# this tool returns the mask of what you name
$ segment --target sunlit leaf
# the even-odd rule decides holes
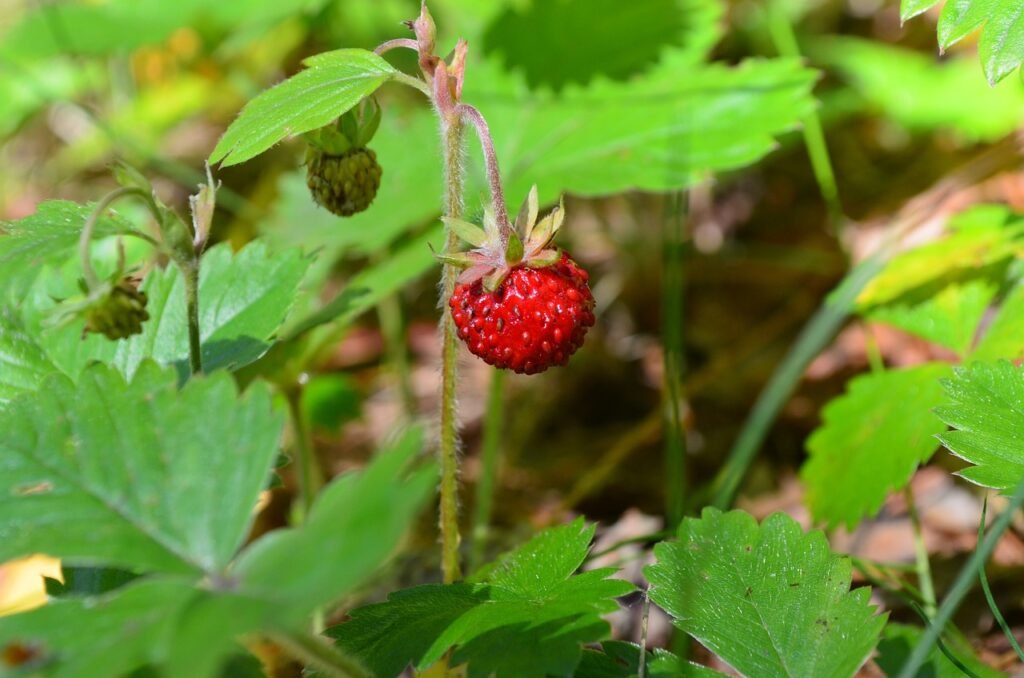
[[[955,376],[944,383],[948,404],[936,409],[937,416],[954,429],[939,436],[942,443],[952,452],[972,465],[959,471],[958,475],[978,485],[1004,490],[1015,488],[1024,476],[1024,373],[1009,362],[1002,361],[993,363],[977,362],[955,370]]]
[[[759,526],[752,516],[740,511],[725,513],[706,508],[700,519],[686,518],[679,527],[679,540],[655,546],[656,563],[644,569],[651,584],[650,597],[673,617],[676,625],[745,676],[853,676],[874,648],[886,619],[870,605],[867,587],[850,591],[851,566],[848,560],[832,553],[822,532],[805,533],[791,517],[781,513],[770,516]]]
[[[944,5],[939,18],[937,31],[940,48],[946,49],[977,30],[981,30],[978,49],[985,75],[990,84],[994,84],[1009,74],[1024,62],[1024,6],[1017,0],[948,0]],[[901,19],[905,21],[939,4],[942,0],[901,0]]]
[[[847,392],[826,405],[822,413],[823,423],[806,442],[810,457],[800,472],[807,489],[805,500],[816,520],[826,522],[829,526],[844,525],[852,529],[863,517],[875,515],[889,492],[903,488],[918,466],[929,459],[939,445],[935,436],[946,429],[943,424],[931,411],[944,401],[940,379],[951,372],[945,363],[933,363],[909,368],[868,374],[857,377],[849,383]]]
[[[287,137],[323,127],[357,104],[395,74],[396,70],[382,58],[369,51],[357,49],[343,49],[317,55],[307,60],[308,67],[296,75],[267,90],[248,103],[221,138],[208,160],[226,166],[237,164],[256,156]]]
[[[77,385],[61,375],[45,380],[38,393],[26,395],[10,403],[0,417],[0,428],[5,432],[0,444],[0,560],[40,552],[87,564],[108,564],[173,572],[218,572],[226,566],[248,531],[257,495],[265,484],[276,455],[282,420],[265,387],[255,386],[241,399],[227,374],[193,380],[178,392],[175,372],[145,362],[130,382],[108,366],[98,365],[83,372]]]

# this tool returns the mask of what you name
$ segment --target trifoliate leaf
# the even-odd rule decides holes
[[[726,513],[707,508],[700,519],[686,518],[679,528],[679,541],[661,543],[655,547],[656,563],[645,568],[652,599],[672,616],[678,626],[745,676],[852,676],[872,652],[886,619],[868,604],[870,591],[864,587],[850,592],[851,566],[848,560],[832,553],[822,532],[805,533],[793,519],[781,513],[770,516],[759,526],[751,516],[738,510]]]
[[[381,57],[367,50],[355,49],[343,49],[321,54],[306,60],[306,69],[261,94],[247,104],[222,137],[209,158],[209,162],[229,166],[246,161],[265,151],[288,136],[300,134],[325,126],[356,105],[396,73],[395,69]]]
[[[614,598],[632,591],[630,583],[608,579],[612,571],[604,569],[573,575],[586,556],[594,530],[578,521],[547,530],[504,558],[474,582],[451,585],[429,585],[392,593],[387,602],[353,610],[351,620],[328,631],[341,648],[359,657],[381,678],[398,675],[410,664],[421,670],[435,663],[454,647],[450,665],[466,664],[469,677],[488,676],[526,678],[571,675],[581,658],[582,643],[606,638],[610,627],[600,616],[617,608]]]
[[[291,249],[272,253],[263,242],[255,241],[236,254],[227,244],[211,248],[203,257],[200,273],[199,296],[199,318],[204,370],[236,368],[258,359],[269,347],[269,341],[286,317],[310,260],[297,250]],[[144,358],[152,358],[163,364],[175,364],[184,375],[188,369],[188,329],[183,276],[174,265],[165,269],[152,271],[140,287],[148,296],[147,310],[151,318],[142,325],[142,334],[115,343],[99,336],[81,337],[81,322],[58,328],[38,327],[35,332],[39,342],[53,363],[72,378],[93,361],[112,362],[130,376]],[[37,321],[54,306],[49,290],[38,290],[35,304]]]
[[[827,404],[822,413],[823,423],[806,442],[810,457],[801,470],[801,477],[807,488],[805,500],[815,520],[853,528],[865,517],[876,513],[889,493],[905,486],[918,466],[929,459],[939,445],[936,436],[946,428],[931,410],[944,402],[940,379],[951,372],[946,363],[932,363],[909,368],[861,375],[850,382],[846,393]]]
[[[319,605],[333,602],[369,578],[392,552],[432,492],[437,475],[429,463],[405,475],[404,469],[422,448],[422,434],[412,429],[392,449],[382,452],[365,470],[337,478],[318,497],[309,515],[299,528],[274,532],[260,540],[242,554],[233,570],[244,592],[271,600],[279,600],[293,609],[311,611]]]
[[[939,46],[944,50],[981,28],[978,50],[985,75],[990,84],[994,84],[1016,69],[1024,60],[1024,6],[1017,0],[948,0],[941,11],[937,29]],[[939,4],[943,0],[901,0],[901,19],[905,21]]]
[[[129,383],[113,368],[98,364],[84,371],[76,385],[64,376],[51,376],[36,392],[13,400],[0,415],[0,532],[0,561],[32,553],[46,553],[72,562],[184,573],[219,572],[225,568],[246,535],[252,519],[252,509],[276,458],[283,418],[264,386],[256,385],[240,398],[231,377],[224,373],[191,381],[179,392],[175,372],[146,361]]]
[[[955,376],[944,382],[947,404],[934,410],[938,417],[954,429],[939,436],[940,441],[954,454],[972,464],[958,472],[960,476],[981,486],[1004,490],[1015,488],[1024,476],[1024,373],[1009,362],[1001,361],[993,363],[977,362],[955,370]]]

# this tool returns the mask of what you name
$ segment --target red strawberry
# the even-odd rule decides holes
[[[581,346],[588,330],[595,322],[593,297],[587,284],[588,276],[564,251],[555,265],[536,269],[525,265],[514,267],[494,292],[486,292],[482,280],[457,285],[449,303],[459,336],[474,354],[496,367],[528,374],[541,372],[554,365],[564,365],[572,354]]]
[[[496,367],[528,374],[538,373],[554,365],[563,365],[582,344],[587,331],[595,322],[593,297],[588,286],[588,275],[567,254],[548,246],[564,220],[564,209],[561,204],[538,223],[537,187],[533,187],[512,231],[506,216],[502,225],[489,210],[485,210],[485,229],[458,220],[446,219],[449,228],[476,247],[471,251],[440,257],[448,263],[465,268],[448,302],[459,336],[474,354]]]

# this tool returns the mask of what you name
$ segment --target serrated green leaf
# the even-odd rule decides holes
[[[393,550],[431,493],[436,481],[436,473],[430,464],[409,473],[403,483],[403,469],[422,448],[422,433],[414,429],[406,434],[392,449],[381,453],[366,470],[344,476],[331,483],[320,495],[300,528],[272,533],[254,544],[242,554],[233,570],[246,593],[289,604],[292,609],[311,611],[319,605],[335,601],[370,577]]]
[[[966,142],[995,141],[1016,129],[1024,113],[1024,88],[1019,81],[1007,81],[994,88],[978,77],[973,60],[965,57],[954,57],[939,62],[934,57],[912,50],[863,39],[833,35],[810,42],[809,52],[815,59],[838,70],[871,109],[913,131],[951,130]]]
[[[1010,290],[1000,305],[998,313],[980,340],[971,357],[978,360],[992,360],[1002,358],[1016,361],[1024,356],[1024,284],[1019,284]]]
[[[936,291],[928,290],[922,295],[908,295],[896,301],[867,311],[863,314],[871,320],[893,326],[952,350],[961,355],[965,355],[971,347],[979,324],[998,290],[997,274],[987,278],[981,278],[959,283],[954,282]]]
[[[298,286],[310,263],[309,259],[294,249],[271,253],[264,243],[254,241],[235,254],[226,243],[210,249],[203,257],[200,273],[199,297],[200,327],[204,369],[238,368],[260,357],[269,347],[268,341],[281,326],[293,302]],[[52,362],[72,378],[93,361],[110,362],[130,376],[143,359],[152,358],[163,364],[176,364],[183,374],[187,373],[188,343],[184,282],[177,267],[151,271],[140,288],[148,295],[147,309],[151,317],[143,326],[143,332],[126,340],[113,342],[94,334],[82,339],[82,321],[54,329],[40,327],[42,319],[54,305],[50,290],[37,290],[34,315],[36,326],[34,333]]]
[[[422,669],[434,664],[453,646],[452,665],[467,663],[469,677],[488,676],[526,678],[571,675],[581,658],[581,644],[606,637],[609,626],[599,616],[618,608],[613,598],[629,593],[633,587],[626,582],[608,579],[611,570],[596,570],[573,576],[586,555],[594,529],[580,521],[547,530],[507,556],[473,583],[423,586],[391,594],[387,602],[353,610],[351,621],[328,630],[342,648],[361,658],[380,677],[397,675],[410,664]],[[527,654],[521,650],[525,645],[532,649]]]
[[[700,62],[722,34],[723,3],[713,0],[651,0],[639,3],[625,3],[618,0],[590,0],[586,3],[556,0],[528,2],[507,8],[490,23],[483,36],[483,52],[500,54],[510,69],[521,70],[532,87],[547,86],[557,90],[573,83],[585,84],[597,76],[621,81],[656,65],[667,50],[675,50],[690,63]],[[565,26],[573,26],[573,40],[563,40],[562,31]]]
[[[34,214],[16,221],[0,222],[0,268],[3,272],[0,282],[0,293],[12,301],[20,301],[20,297],[36,278],[40,270],[48,266],[57,266],[76,254],[83,226],[93,210],[94,205],[82,205],[67,201],[49,201],[40,204]],[[131,233],[137,231],[130,222],[109,211],[97,221],[94,233],[95,238]]]
[[[224,373],[192,380],[179,392],[175,372],[144,362],[128,384],[115,369],[97,364],[82,373],[77,386],[64,376],[51,376],[36,393],[12,401],[0,416],[0,469],[0,561],[39,552],[65,558],[71,563],[102,564],[179,573],[218,572],[224,569],[245,537],[252,519],[252,509],[275,460],[283,418],[279,409],[272,407],[268,389],[258,384],[240,399],[231,377]]]
[[[723,512],[706,508],[700,519],[686,518],[679,528],[679,541],[662,543],[655,546],[656,563],[645,568],[652,600],[672,615],[677,625],[745,676],[853,676],[874,648],[886,619],[868,604],[870,591],[864,587],[850,592],[851,566],[848,560],[831,553],[824,535],[816,530],[805,534],[792,517],[774,513],[759,526],[751,516],[741,511]]]
[[[18,315],[9,309],[0,308],[0,406],[23,392],[35,390],[46,376],[57,370],[44,352],[24,328]]]
[[[977,362],[955,370],[954,377],[944,382],[948,404],[935,410],[938,417],[954,429],[939,436],[940,441],[954,454],[973,465],[958,472],[961,477],[982,486],[1003,490],[1014,489],[1024,475],[1024,376],[1020,369],[1005,361],[991,363]]]
[[[845,394],[829,402],[822,412],[823,423],[806,442],[810,457],[801,470],[801,477],[807,489],[805,500],[815,520],[834,526],[842,524],[852,529],[862,518],[876,514],[888,494],[905,486],[918,466],[928,460],[938,447],[937,435],[946,428],[931,411],[944,401],[939,379],[950,374],[950,367],[943,363],[933,363],[909,368],[861,375],[851,381]]]
[[[211,154],[208,162],[229,166],[246,161],[268,149],[288,136],[301,134],[327,125],[371,94],[397,72],[387,61],[372,52],[359,49],[343,49],[314,56],[305,62],[309,67],[265,92],[249,102],[224,134]]]
[[[923,629],[899,623],[888,623],[883,633],[883,637],[878,646],[878,654],[875,661],[885,675],[897,675],[923,634]],[[979,678],[999,678],[1007,675],[991,668],[975,656],[969,644],[961,636],[946,636],[945,642],[948,649]],[[965,674],[944,655],[940,648],[934,647],[918,675],[934,678],[962,678]]]
[[[1024,6],[1016,0],[948,0],[940,13],[937,31],[939,45],[945,50],[980,28],[979,53],[986,78],[993,85],[1024,63]],[[901,0],[901,18],[905,21],[939,4],[943,0]]]

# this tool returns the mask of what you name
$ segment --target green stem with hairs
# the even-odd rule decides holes
[[[458,342],[456,326],[447,306],[455,286],[459,270],[446,263],[443,267],[441,284],[442,376],[440,423],[440,525],[442,548],[442,570],[444,583],[453,583],[461,578],[459,550],[461,540],[458,522],[458,428],[456,398]],[[445,215],[456,220],[462,216],[462,194],[463,190],[462,159],[463,126],[459,115],[442,113],[442,133],[444,149],[445,179]],[[458,235],[447,227],[444,254],[456,252],[459,244]]]
[[[683,517],[686,488],[686,443],[682,420],[682,378],[684,368],[683,325],[684,280],[683,273],[685,215],[685,197],[681,192],[668,199],[668,213],[663,226],[662,342],[664,363],[663,374],[663,400],[666,418],[664,447],[665,461],[666,521],[671,528],[677,526]]]
[[[916,561],[916,571],[918,579],[918,583],[923,599],[923,612],[930,620],[935,616],[937,605],[927,548],[924,542],[922,525],[916,506],[915,497],[911,485],[908,483],[905,489],[905,498],[913,531]]]
[[[183,275],[186,300],[189,347],[190,372],[194,375],[202,373],[202,362],[199,317],[199,300],[198,296],[199,278],[199,257],[194,257],[190,262],[176,261]]]

